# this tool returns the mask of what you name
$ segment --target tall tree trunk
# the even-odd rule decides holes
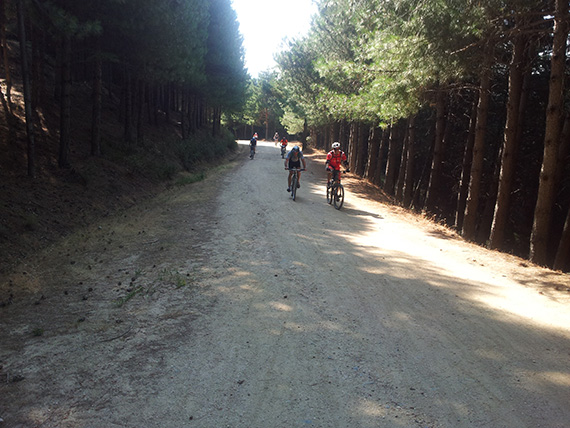
[[[9,53],[8,48],[6,34],[6,9],[8,0],[0,0],[0,42],[2,45],[2,53],[5,76],[6,92],[6,97],[7,107],[11,115],[13,110],[11,93],[12,85],[12,79],[10,69]],[[21,1],[17,0],[18,4]]]
[[[551,64],[551,72],[549,86],[549,98],[546,116],[546,122],[542,168],[540,174],[537,204],[536,202],[533,225],[530,243],[530,258],[532,262],[542,265],[548,264],[548,240],[551,217],[551,213],[555,195],[555,179],[558,149],[561,128],[560,123],[562,116],[562,110],[564,98],[564,74],[566,55],[566,49],[568,33],[568,18],[569,6],[567,0],[556,0],[555,6],[553,50]]]
[[[340,142],[342,148],[344,146],[347,151],[348,149],[347,141],[348,139],[346,135],[347,133],[347,129],[348,127],[348,132],[350,132],[350,128],[348,124],[347,124],[345,120],[343,120],[339,122],[338,133],[338,138],[333,140]],[[353,168],[353,164],[351,164],[350,167]],[[348,162],[352,162],[351,158]],[[328,146],[331,147],[331,145]]]
[[[265,138],[263,139],[268,140],[269,138],[269,127],[270,119],[269,117],[270,113],[268,108],[266,108],[266,115]],[[216,125],[215,132],[216,134],[214,135],[217,135],[217,127]],[[221,113],[220,111],[220,115],[221,117]],[[216,117],[217,119],[217,115],[216,113]]]
[[[349,134],[347,152],[349,163],[349,168],[355,172],[358,159],[358,146],[357,142],[358,138],[358,126],[356,122],[351,122],[349,126]],[[341,142],[342,145],[342,139]]]
[[[44,29],[41,29],[36,26],[31,26],[32,56],[32,68],[31,72],[32,78],[32,85],[31,89],[34,108],[36,112],[38,107],[43,107],[45,103],[44,94],[45,87],[44,76],[44,66],[43,66],[45,54],[45,49],[43,45],[45,44],[45,34],[42,34]]]
[[[425,206],[426,210],[433,213],[437,212],[441,189],[440,190],[441,175],[443,167],[444,151],[446,119],[446,93],[441,89],[437,92],[436,107],[436,116],[435,137],[431,171],[430,176]]]
[[[403,141],[402,140],[401,123],[394,123],[391,128],[388,153],[388,160],[386,170],[386,180],[383,187],[386,193],[393,195],[395,191],[395,187],[398,169],[400,164],[400,155]]]
[[[143,144],[144,140],[144,108],[146,101],[146,86],[143,80],[139,78],[137,79],[136,94],[136,138],[137,145]]]
[[[559,189],[563,178],[564,172],[568,164],[570,153],[570,112],[566,112],[565,118],[560,138],[560,143],[558,153],[557,165],[556,172],[556,176],[555,180],[557,188]]]
[[[403,140],[403,146],[400,159],[400,163],[396,185],[396,190],[395,195],[397,200],[401,203],[403,202],[403,196],[405,184],[406,168],[408,163],[407,159],[409,151],[410,138],[409,134],[410,128],[410,118],[408,118],[405,134]]]
[[[219,136],[221,133],[221,116],[222,112],[221,107],[214,107],[213,110],[213,136]]]
[[[93,79],[92,102],[92,116],[91,139],[91,155],[96,156],[101,156],[101,129],[102,107],[102,68],[101,45],[100,37],[96,36],[95,42],[94,63],[93,71],[94,73]]]
[[[61,86],[60,123],[60,132],[59,153],[58,164],[60,168],[68,168],[70,165],[70,141],[71,119],[71,38],[67,35],[63,35],[61,48],[62,50]]]
[[[554,263],[553,268],[557,270],[567,270],[570,259],[570,210],[569,208],[567,215],[562,234],[558,247],[556,254]]]
[[[372,184],[375,180],[376,168],[376,163],[378,158],[380,142],[381,135],[382,133],[380,127],[371,126],[369,133],[369,141],[368,145],[370,148],[369,152],[367,170],[365,176]]]
[[[33,117],[32,103],[30,89],[30,74],[27,55],[27,45],[25,29],[24,5],[23,0],[18,0],[17,4],[18,26],[22,75],[24,95],[25,111],[26,122],[27,142],[28,172],[28,176],[32,177],[36,177],[35,154],[35,141]]]
[[[182,93],[181,108],[180,115],[180,119],[181,135],[183,140],[186,140],[188,137],[187,129],[188,127],[186,123],[189,116],[188,112],[190,107],[188,106],[189,102],[189,95],[185,89]]]
[[[492,176],[488,181],[488,188],[484,206],[481,215],[480,222],[474,241],[484,246],[488,242],[493,221],[498,190],[501,167],[500,160],[502,156],[502,147],[500,147],[496,159]]]
[[[563,174],[568,164],[570,153],[570,112],[567,112],[565,118],[564,124],[560,140],[560,145],[558,153],[558,159],[556,173],[556,186],[559,188],[562,181]],[[570,208],[569,206],[562,234],[558,246],[554,261],[553,268],[557,270],[566,270],[570,261]]]
[[[125,65],[124,70],[123,93],[123,100],[124,104],[123,109],[124,115],[123,119],[124,127],[124,141],[130,146],[134,142],[133,133],[133,86],[131,73],[127,70]]]
[[[13,112],[12,96],[11,95],[12,81],[8,48],[6,36],[6,9],[8,0],[0,0],[0,42],[2,46],[2,51],[3,63],[5,75],[6,95],[0,89],[0,101],[4,109],[7,129],[7,141],[11,142],[16,141],[17,120]],[[15,153],[16,148],[13,144],[9,144],[8,147],[10,152],[14,158],[20,158],[20,153]]]
[[[468,193],[470,174],[471,176],[471,169],[473,157],[473,149],[475,138],[475,134],[478,98],[473,102],[473,107],[470,120],[469,133],[465,147],[462,165],[462,171],[457,201],[455,220],[455,226],[456,230],[462,230]]]
[[[354,171],[358,176],[363,177],[365,173],[368,154],[368,132],[366,132],[366,126],[362,123],[358,123],[357,128],[358,130],[356,143],[358,147],[357,152],[357,160],[356,167]]]
[[[410,117],[408,124],[408,138],[406,162],[406,171],[404,181],[403,202],[403,206],[407,208],[411,207],[413,195],[414,176],[415,160],[415,137],[416,133],[415,122],[415,115]]]
[[[385,129],[382,130],[382,134],[380,138],[380,142],[378,155],[376,163],[376,168],[375,177],[373,183],[381,187],[385,178],[385,166],[384,161],[385,157],[386,147],[389,143],[390,134],[392,125],[388,125]]]
[[[473,149],[473,157],[467,202],[462,231],[465,239],[472,240],[475,238],[477,225],[484,159],[485,143],[485,139],[488,117],[490,95],[493,52],[493,45],[489,42],[485,48],[484,59],[481,74],[481,78],[475,130],[475,135]]]
[[[512,187],[516,165],[516,156],[519,144],[517,132],[521,110],[520,106],[523,86],[524,67],[526,66],[525,53],[527,42],[527,35],[520,35],[515,38],[509,73],[509,84],[506,123],[504,133],[499,184],[493,220],[489,245],[493,249],[502,249],[504,243],[506,226],[509,218]]]

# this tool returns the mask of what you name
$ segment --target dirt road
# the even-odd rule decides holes
[[[570,283],[567,276],[526,265],[521,260],[467,244],[443,229],[393,207],[366,199],[363,185],[348,177],[345,205],[340,212],[325,203],[323,155],[311,156],[295,203],[286,192],[286,174],[277,147],[261,144],[254,160],[247,159],[246,149],[231,168],[213,171],[204,182],[172,190],[118,216],[102,221],[27,261],[2,282],[0,292],[13,294],[13,303],[0,309],[0,427],[177,427],[289,428],[294,427],[539,427],[570,427]]]

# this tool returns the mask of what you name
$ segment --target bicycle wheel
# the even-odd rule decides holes
[[[297,175],[295,174],[293,174],[291,182],[291,195],[294,202],[296,198],[297,184]]]
[[[335,186],[335,190],[333,200],[334,198],[334,207],[338,210],[343,206],[344,198],[344,190],[343,186],[340,183]]]
[[[332,202],[332,198],[333,188],[332,183],[331,185],[327,185],[326,193],[326,197],[327,203],[331,204]]]

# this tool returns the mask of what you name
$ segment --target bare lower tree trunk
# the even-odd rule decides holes
[[[395,195],[397,200],[401,203],[403,202],[404,187],[406,174],[406,168],[408,164],[408,157],[410,140],[409,136],[410,124],[410,118],[408,118],[405,134],[403,141],[403,146],[400,160],[400,164],[396,186],[396,190]]]
[[[8,48],[6,34],[6,9],[8,0],[0,0],[0,42],[2,45],[2,53],[5,76],[6,92],[6,100],[8,109],[11,115],[12,113],[12,100],[11,95],[12,83],[12,79],[10,69],[10,64],[8,52]]]
[[[488,242],[493,221],[494,214],[498,190],[498,186],[501,168],[500,160],[502,155],[502,146],[497,155],[492,176],[488,181],[488,190],[485,199],[485,203],[480,218],[479,226],[474,241],[482,245],[486,245]]]
[[[102,69],[101,46],[101,42],[98,36],[95,41],[94,68],[92,102],[92,118],[91,141],[91,155],[96,156],[101,156],[101,138],[102,104]]]
[[[551,213],[555,195],[555,181],[557,158],[561,127],[562,111],[564,96],[564,76],[568,30],[568,16],[569,6],[567,0],[556,0],[555,6],[553,50],[551,64],[551,72],[549,86],[549,98],[546,116],[546,122],[542,168],[540,174],[538,196],[534,214],[534,219],[530,243],[530,258],[534,263],[545,265],[548,261],[548,240],[551,217]]]
[[[62,41],[62,55],[61,96],[60,119],[60,134],[59,153],[58,164],[60,168],[68,168],[70,165],[70,141],[71,119],[71,40],[69,36],[63,34]]]
[[[383,188],[387,193],[393,195],[395,191],[395,187],[397,175],[402,144],[401,126],[397,123],[392,125],[390,135],[388,154],[388,158],[386,170],[386,179]]]
[[[517,137],[517,131],[521,112],[520,105],[523,86],[523,69],[525,65],[525,49],[527,42],[526,36],[520,35],[515,38],[509,75],[509,83],[507,113],[501,161],[501,168],[498,191],[489,245],[494,249],[502,249],[505,237],[505,228],[509,218],[512,187],[516,165],[516,156],[519,144]]]
[[[20,49],[21,64],[24,95],[25,111],[26,122],[27,142],[28,168],[28,176],[35,177],[36,173],[35,158],[35,141],[32,104],[30,89],[30,74],[26,49],[27,45],[26,38],[24,16],[24,7],[23,0],[18,0],[17,6],[18,26]]]
[[[485,49],[484,59],[482,68],[479,97],[475,130],[475,136],[473,150],[473,159],[471,169],[471,176],[469,182],[469,189],[465,214],[463,224],[463,236],[468,240],[473,240],[476,234],[480,197],[485,145],[485,136],[487,129],[488,114],[490,97],[491,79],[491,66],[493,58],[493,48],[490,42]]]
[[[0,89],[0,101],[4,109],[7,129],[7,141],[11,142],[16,141],[17,120],[13,113],[13,109],[11,91],[12,85],[9,56],[6,34],[6,20],[5,9],[7,5],[7,0],[0,0],[0,42],[2,46],[2,52],[6,90],[5,95]],[[8,146],[11,152],[14,147],[11,143]],[[19,157],[19,153],[14,155]]]
[[[474,102],[470,120],[469,133],[465,147],[462,165],[462,171],[457,201],[455,220],[455,226],[456,230],[462,230],[468,193],[469,180],[471,173],[471,169],[473,157],[473,149],[475,138],[475,132],[477,113],[477,102]]]
[[[124,115],[123,119],[124,125],[124,140],[128,145],[132,145],[134,141],[133,134],[133,85],[133,79],[130,72],[125,68],[124,72],[123,95],[123,109]]]
[[[351,122],[349,128],[349,134],[347,151],[348,155],[349,163],[349,168],[355,172],[358,160],[358,149],[359,151],[358,142],[358,124],[354,122]],[[342,146],[342,140],[341,143]]]
[[[570,210],[569,208],[567,215],[562,235],[560,240],[555,259],[554,263],[553,268],[557,270],[567,270],[570,259]]]
[[[356,145],[357,143],[357,161],[355,171],[354,171],[358,176],[363,177],[365,173],[368,153],[368,132],[366,132],[366,126],[362,123],[358,123],[356,127],[358,131],[357,134]]]
[[[136,94],[136,101],[135,105],[136,109],[136,140],[138,146],[144,143],[144,107],[146,100],[146,87],[145,82],[141,79],[137,79]]]
[[[370,149],[369,151],[367,171],[365,175],[369,182],[373,183],[375,180],[376,170],[377,172],[376,164],[379,154],[380,140],[382,132],[380,128],[372,126],[371,125],[369,133],[369,145]]]
[[[411,116],[408,123],[408,138],[406,162],[406,169],[404,181],[403,202],[403,206],[407,208],[411,207],[413,195],[414,183],[415,152],[415,137],[416,133],[415,122],[415,116]]]
[[[444,155],[444,151],[446,119],[446,93],[441,89],[437,93],[436,108],[436,121],[435,138],[431,169],[425,206],[427,211],[434,213],[438,210],[438,203],[441,190],[440,186]]]
[[[391,125],[382,130],[382,134],[380,138],[380,143],[378,155],[376,163],[376,168],[375,177],[373,183],[381,187],[386,174],[384,162],[385,156],[385,147],[389,144],[389,140],[391,132]]]

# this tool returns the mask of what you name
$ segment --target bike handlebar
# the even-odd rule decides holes
[[[296,171],[304,171],[307,169],[303,168],[302,169],[296,168],[285,168],[285,170]]]

